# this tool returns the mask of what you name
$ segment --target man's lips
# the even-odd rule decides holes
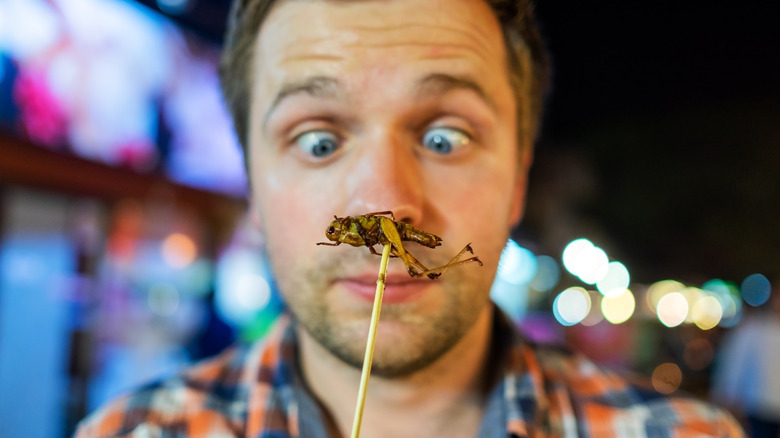
[[[405,271],[400,273],[390,273],[386,274],[383,302],[388,304],[405,302],[417,299],[424,293],[426,289],[433,285],[434,281],[427,278],[428,277],[415,278],[410,277]],[[351,276],[337,279],[336,283],[344,287],[360,299],[373,302],[376,290],[377,282],[377,274],[367,274],[363,275]]]

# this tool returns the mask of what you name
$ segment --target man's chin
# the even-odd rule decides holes
[[[387,312],[391,314],[382,316],[377,331],[377,336],[372,365],[372,375],[385,378],[399,378],[408,376],[426,368],[437,360],[453,347],[464,335],[466,327],[457,323],[455,318],[442,318],[443,322],[434,323],[438,319],[414,319],[408,320],[396,317],[395,312]],[[325,328],[320,323],[315,327],[309,327],[304,323],[304,327],[310,336],[326,350],[348,366],[358,369],[362,368],[365,352],[369,321],[361,319],[349,321],[340,321]]]

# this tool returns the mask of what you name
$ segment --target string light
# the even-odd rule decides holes
[[[602,313],[607,321],[613,324],[620,324],[628,320],[633,315],[635,308],[635,299],[633,294],[629,289],[625,289],[621,294],[602,298],[601,307]]]

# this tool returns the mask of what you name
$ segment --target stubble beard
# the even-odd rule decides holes
[[[441,357],[462,339],[489,301],[490,279],[484,279],[484,272],[474,271],[481,268],[474,264],[448,270],[445,275],[436,280],[444,291],[440,306],[433,310],[421,308],[416,301],[382,306],[380,325],[393,325],[392,335],[380,330],[373,359],[372,374],[386,378],[404,377],[424,369]],[[290,266],[296,262],[275,263],[274,257],[270,256],[271,265],[281,292],[293,315],[308,334],[330,353],[348,365],[358,369],[362,368],[372,305],[363,302],[356,308],[329,300],[328,291],[335,277],[361,266],[378,266],[379,258],[355,251],[348,251],[335,256],[326,254],[309,266]],[[439,256],[433,259],[430,266],[437,266],[447,262]],[[285,265],[285,270],[276,268]],[[401,263],[396,259],[390,263]],[[350,317],[345,318],[345,310]]]

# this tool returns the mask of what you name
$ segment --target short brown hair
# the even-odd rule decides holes
[[[533,5],[530,0],[485,0],[492,8],[501,26],[508,56],[510,79],[517,103],[518,137],[522,147],[530,147],[536,139],[540,125],[543,106],[550,80],[550,70],[548,54],[533,14]],[[234,0],[228,22],[227,32],[219,68],[221,87],[234,123],[235,129],[246,159],[248,144],[249,110],[252,89],[251,81],[254,45],[262,23],[277,0]]]

